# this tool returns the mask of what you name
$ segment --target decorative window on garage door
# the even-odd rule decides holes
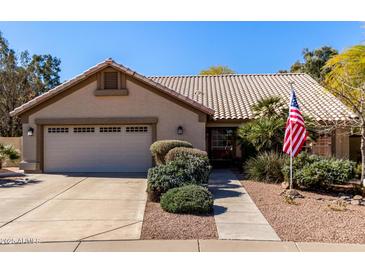
[[[121,127],[100,127],[99,131],[102,133],[114,133],[121,132]]]
[[[53,128],[48,128],[48,133],[68,133],[69,131],[69,129],[68,128],[60,127],[54,128],[56,127],[51,127]]]
[[[130,126],[126,127],[126,132],[130,133],[141,132],[148,132],[148,127],[146,126]]]
[[[75,127],[77,128],[73,128],[73,132],[76,133],[93,133],[95,132],[95,128],[93,127]]]

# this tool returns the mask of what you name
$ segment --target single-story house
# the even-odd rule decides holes
[[[145,171],[154,164],[148,149],[153,141],[164,139],[180,139],[189,141],[197,148],[207,150],[211,159],[217,161],[231,161],[241,157],[244,150],[239,145],[234,134],[237,127],[252,117],[251,106],[261,98],[273,95],[279,95],[289,101],[289,82],[294,82],[299,103],[304,113],[318,120],[333,120],[347,117],[352,114],[340,101],[326,91],[308,75],[299,73],[202,76],[182,76],[146,77],[117,63],[111,59],[107,59],[70,80],[39,96],[12,111],[11,115],[20,117],[23,125],[22,163],[21,168],[28,172],[138,172]],[[320,139],[317,148],[319,153],[333,155],[343,158],[348,158],[350,153],[349,136],[342,133]]]

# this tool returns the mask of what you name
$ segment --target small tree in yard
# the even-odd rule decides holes
[[[329,72],[326,74],[324,83],[329,91],[352,110],[352,111],[357,117],[348,121],[346,125],[359,130],[361,134],[361,148],[362,162],[361,183],[365,186],[364,178],[365,180],[365,45],[356,45],[346,50],[342,53],[333,57],[327,62],[325,67]]]
[[[7,159],[11,160],[15,160],[19,158],[20,157],[18,152],[13,146],[9,145],[5,145],[0,143],[0,170],[2,167],[3,161],[5,161]]]
[[[267,151],[274,150],[279,152],[282,146],[284,135],[285,117],[287,114],[287,109],[280,97],[273,96],[273,97],[264,98],[252,107],[253,117],[252,121],[242,124],[238,130],[238,135],[241,139],[243,141],[250,144],[258,151]]]
[[[270,151],[281,153],[282,149],[285,132],[285,125],[288,113],[288,108],[281,98],[282,97],[273,96],[262,99],[252,106],[253,118],[250,122],[242,124],[238,130],[238,135],[244,143],[247,143],[253,146],[257,152]],[[315,129],[317,126],[311,118],[305,117],[306,126],[311,139],[315,139]]]

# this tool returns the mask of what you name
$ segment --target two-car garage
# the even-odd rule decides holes
[[[152,164],[152,158],[148,148],[152,142],[152,125],[137,125],[68,125],[44,126],[44,172],[145,172]]]
[[[83,73],[49,91],[42,94],[12,111],[10,115],[20,117],[22,124],[22,160],[19,168],[28,173],[83,173],[93,172],[97,173],[116,172],[146,172],[154,164],[149,148],[154,141],[168,139],[184,139],[200,149],[205,149],[206,120],[214,114],[213,110],[173,90],[108,59],[87,70]]]

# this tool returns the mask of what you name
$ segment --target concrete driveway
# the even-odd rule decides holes
[[[112,175],[84,174],[63,175],[55,174],[40,174],[28,176],[33,182],[12,186],[0,185],[0,241],[7,241],[28,240],[41,242],[58,241],[103,240],[139,239],[141,230],[146,200],[146,181],[145,176],[138,174],[116,174]]]

